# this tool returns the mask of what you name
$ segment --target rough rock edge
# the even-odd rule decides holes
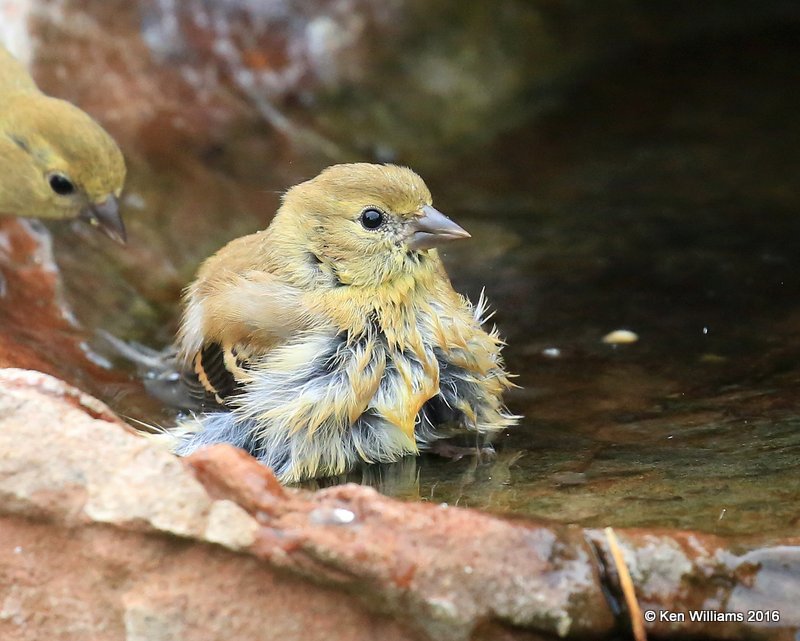
[[[218,445],[180,461],[127,428],[103,403],[48,375],[24,370],[0,370],[0,404],[14,410],[0,419],[0,513],[12,518],[60,524],[59,531],[107,526],[158,537],[176,536],[205,543],[216,543],[258,559],[270,568],[341,590],[373,611],[410,626],[422,638],[453,641],[481,638],[530,638],[530,633],[552,636],[608,637],[615,624],[604,591],[612,602],[618,586],[601,531],[567,526],[544,526],[522,521],[509,521],[470,510],[420,503],[402,503],[353,484],[312,492],[281,487],[270,471],[236,448]],[[625,530],[618,533],[643,609],[682,611],[697,609],[721,611],[757,606],[780,610],[782,621],[756,625],[737,623],[648,623],[648,632],[667,638],[691,634],[713,639],[794,639],[800,628],[800,618],[792,602],[800,577],[800,541],[734,541],[692,532]],[[92,459],[86,443],[101,449],[107,461]]]
[[[103,403],[49,375],[27,370],[0,368],[0,511],[60,523],[68,527],[79,527],[88,523],[108,523],[127,530],[161,532],[219,543],[235,551],[252,545],[258,528],[256,521],[232,501],[211,499],[200,483],[187,473],[182,463],[169,453],[153,446],[125,424]]]
[[[38,371],[16,368],[2,368],[0,372],[0,387],[21,389],[28,388],[34,388],[38,391],[54,398],[63,400],[84,411],[93,418],[117,424],[133,433],[137,432],[121,420],[105,403],[54,377]]]

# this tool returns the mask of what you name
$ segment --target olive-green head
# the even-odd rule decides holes
[[[121,151],[109,134],[88,115],[70,103],[38,93],[23,93],[9,97],[0,107],[0,213],[49,219],[65,219],[80,218],[98,226],[106,234],[120,242],[125,241],[125,230],[119,212],[119,199],[124,185],[126,169]]]

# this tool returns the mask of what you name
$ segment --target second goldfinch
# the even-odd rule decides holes
[[[125,229],[119,211],[119,199],[125,179],[126,170],[122,153],[110,135],[96,122],[77,107],[65,101],[47,96],[40,92],[24,67],[0,45],[0,214],[47,219],[67,219],[78,218],[95,225],[114,240],[125,242]]]
[[[187,454],[212,443],[228,443],[244,448],[273,469],[284,483],[343,473],[359,463],[391,462],[424,449],[446,434],[445,426],[486,434],[511,426],[518,419],[505,409],[501,394],[511,386],[501,358],[502,343],[496,332],[483,330],[484,299],[474,305],[453,289],[435,247],[470,234],[433,207],[431,194],[419,175],[406,168],[391,165],[349,164],[330,167],[316,177],[289,190],[268,230],[234,240],[205,262],[187,292],[178,346],[184,366],[183,381],[195,404],[195,412],[170,432],[175,452]]]

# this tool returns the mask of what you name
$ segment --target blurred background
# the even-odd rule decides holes
[[[425,178],[439,208],[472,232],[473,240],[447,247],[444,258],[456,288],[475,298],[484,285],[508,345],[505,357],[521,388],[508,396],[511,409],[526,416],[520,427],[500,437],[495,461],[421,459],[363,473],[363,479],[397,495],[598,526],[613,512],[616,525],[665,525],[721,532],[795,531],[800,494],[798,397],[800,342],[800,119],[800,5],[794,1],[474,0],[263,0],[0,0],[0,39],[29,65],[43,91],[76,103],[100,121],[120,142],[130,169],[123,207],[131,241],[124,251],[82,226],[50,225],[59,280],[57,312],[5,317],[5,331],[19,347],[45,353],[47,368],[97,395],[128,418],[168,425],[172,417],[143,391],[137,372],[96,336],[98,330],[160,349],[171,342],[179,320],[179,296],[201,261],[232,238],[267,227],[283,190],[335,162],[356,160],[408,164]],[[632,330],[639,340],[615,345],[602,342],[607,332]]]

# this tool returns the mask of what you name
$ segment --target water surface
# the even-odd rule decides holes
[[[518,427],[496,438],[497,457],[489,462],[470,457],[455,461],[428,456],[368,471],[362,476],[388,494],[588,525],[687,527],[718,533],[787,533],[796,530],[800,495],[800,411],[797,400],[800,346],[800,197],[796,183],[800,168],[800,96],[793,62],[800,52],[793,34],[766,33],[748,38],[636,53],[594,69],[546,113],[537,115],[515,130],[426,175],[438,205],[472,232],[474,240],[449,247],[444,256],[455,286],[473,297],[485,286],[508,344],[505,357],[521,388],[507,396],[511,409],[525,416]],[[197,234],[144,218],[139,233],[153,243],[152,256],[163,265],[119,267],[105,307],[78,285],[71,286],[71,297],[85,325],[103,327],[122,337],[164,346],[176,327],[178,294],[201,258],[228,239],[265,225],[287,175],[265,177],[262,191],[239,208],[250,213],[232,220],[228,199],[197,196]],[[103,387],[104,398],[126,415],[167,424],[171,417],[133,384]],[[607,332],[622,328],[636,332],[639,342],[613,347],[600,341]],[[65,259],[68,274],[88,269]],[[225,182],[224,172],[214,170],[211,179]],[[164,176],[163,193],[175,187]],[[227,182],[220,193],[238,192]]]

